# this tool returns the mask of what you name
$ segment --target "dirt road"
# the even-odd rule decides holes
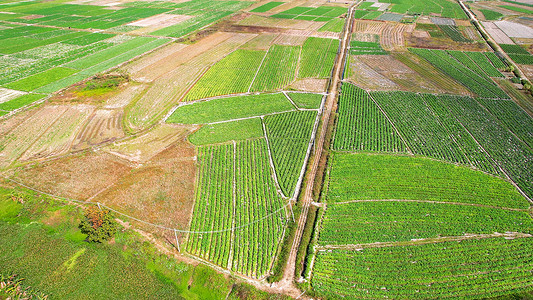
[[[294,285],[296,262],[297,254],[307,219],[309,207],[313,200],[312,196],[315,179],[321,158],[326,137],[328,126],[333,108],[338,95],[338,92],[342,78],[342,73],[344,69],[345,58],[349,44],[351,28],[353,21],[353,13],[356,3],[349,8],[348,18],[341,39],[339,54],[335,63],[332,80],[329,88],[327,97],[322,116],[321,128],[319,130],[319,135],[315,142],[315,148],[312,159],[312,164],[307,177],[306,187],[302,199],[302,212],[299,218],[294,240],[290,252],[286,268],[282,280],[277,283],[278,288],[287,291],[297,289]]]

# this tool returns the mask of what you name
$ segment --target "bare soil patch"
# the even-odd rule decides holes
[[[72,144],[72,150],[77,151],[112,141],[125,136],[122,126],[122,121],[123,113],[119,110],[115,110],[99,109],[90,118],[84,127],[77,135]]]
[[[195,154],[193,146],[183,141],[179,141],[155,156],[149,161],[128,173],[112,186],[95,197],[92,201],[103,203],[120,211],[138,218],[152,223],[174,228],[187,229],[190,216],[191,216],[194,202],[195,166]]]
[[[195,126],[191,126],[167,124],[163,124],[156,127],[152,130],[135,138],[122,142],[107,146],[103,150],[134,163],[140,164],[146,162],[159,153],[176,143],[187,143],[186,136],[198,128]]]
[[[59,196],[71,198],[79,200],[86,200],[105,188],[117,182],[123,176],[129,172],[132,168],[123,162],[118,161],[115,157],[104,152],[90,153],[76,155],[48,161],[43,163],[30,165],[16,169],[14,179],[36,189]]]
[[[397,84],[401,90],[407,91],[437,93],[442,92],[442,89],[438,87],[433,83],[408,67],[391,56],[375,55],[363,55],[357,57],[366,65],[381,75]]]
[[[301,79],[294,82],[289,88],[302,91],[316,92],[319,93],[325,92],[327,87],[328,81],[328,79],[317,79],[310,78],[306,79]]]

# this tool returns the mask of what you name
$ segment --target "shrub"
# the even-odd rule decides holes
[[[109,210],[101,209],[94,207],[89,207],[86,211],[84,219],[80,223],[79,227],[83,233],[88,235],[86,241],[91,242],[96,242],[100,243],[112,238],[116,232],[118,228],[118,224],[113,218],[112,214]]]

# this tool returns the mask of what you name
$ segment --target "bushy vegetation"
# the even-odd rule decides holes
[[[87,235],[86,241],[91,242],[96,242],[101,243],[113,238],[115,234],[118,229],[118,223],[114,219],[112,214],[109,210],[105,209],[100,209],[94,206],[88,207],[85,213],[85,218],[81,222],[79,226],[81,232]]]

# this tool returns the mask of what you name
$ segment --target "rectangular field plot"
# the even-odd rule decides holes
[[[437,14],[443,17],[457,19],[467,19],[467,17],[463,11],[458,3],[445,0],[433,0],[421,2],[416,0],[380,0],[380,2],[385,3],[391,3],[392,5],[389,10],[394,13],[414,15],[418,14],[423,15],[432,15]]]
[[[329,39],[309,37],[304,43],[302,49],[299,72],[298,73],[298,78],[306,78],[310,77],[315,78],[329,78],[331,74],[333,67],[339,44],[339,41],[335,39]]]
[[[285,2],[279,2],[273,1],[258,7],[250,11],[253,12],[266,12],[284,3]]]
[[[486,239],[448,242],[418,245],[364,249],[360,251],[348,250],[337,250],[321,251],[317,253],[311,284],[320,295],[333,298],[380,298],[411,299],[415,294],[417,298],[443,298],[447,297],[474,298],[493,297],[527,290],[531,288],[531,271],[533,267],[533,243],[530,238],[521,238],[510,240],[499,238],[488,238]],[[465,289],[465,279],[468,285]]]
[[[35,102],[45,97],[44,95],[38,94],[27,94],[20,96],[5,102],[0,103],[0,110],[3,111],[12,111],[18,109]]]
[[[500,45],[500,46],[511,58],[515,63],[520,64],[533,64],[533,55],[532,55],[526,50],[520,46],[519,45],[501,44]]]
[[[397,156],[339,153],[334,155],[327,192],[327,203],[336,203],[357,200],[379,200],[396,199],[434,201],[480,204],[498,207],[519,208],[526,209],[530,206],[527,201],[516,189],[512,184],[502,179],[468,168],[424,158],[416,158],[405,156]]]
[[[273,45],[270,48],[259,70],[256,75],[255,79],[251,86],[250,92],[269,91],[273,91],[278,90],[288,85],[294,81],[299,58],[300,47],[292,46],[288,46]]]
[[[380,44],[381,43],[375,42],[350,41],[350,48],[349,53],[352,55],[384,55],[388,54],[388,52],[382,49],[382,48]]]
[[[308,109],[318,109],[320,108],[323,97],[324,96],[320,94],[302,93],[298,93],[290,92],[286,94],[291,98],[291,99],[299,108]]]
[[[338,7],[322,6],[317,8],[307,7],[295,7],[285,11],[279,13],[272,16],[272,17],[277,18],[294,19],[314,21],[328,21],[334,18],[341,16],[347,12],[347,8]]]
[[[248,92],[256,74],[266,53],[265,51],[241,50],[240,49],[227,56],[208,70],[196,84],[192,88],[184,99],[184,101],[189,101],[223,95],[235,94]]]
[[[283,236],[283,231],[286,221],[285,202],[277,193],[269,167],[267,147],[264,139],[257,139],[232,144],[199,148],[199,161],[200,167],[194,212],[190,230],[197,233],[189,234],[186,248],[189,253],[210,261],[224,268],[255,278],[263,278],[270,269],[279,243]]]
[[[285,96],[280,92],[275,94],[268,94],[245,96],[230,97],[198,102],[181,106],[168,118],[167,122],[173,123],[192,124],[204,124],[260,116],[271,113],[295,110],[295,108]]]
[[[71,75],[77,72],[77,70],[69,68],[61,67],[57,67],[59,68],[54,68],[14,82],[9,84],[5,85],[5,87],[17,90],[27,91],[31,91],[48,84],[58,80],[62,79]]]
[[[333,145],[333,149],[337,150],[362,151],[375,151],[402,152],[406,151],[405,145],[391,123],[390,123],[365,91],[351,84],[343,84],[339,100],[338,117]]]
[[[329,21],[324,25],[317,30],[320,32],[326,31],[331,32],[335,32],[339,33],[343,30],[345,21],[345,19],[337,18],[336,18]]]
[[[238,141],[247,139],[263,137],[264,135],[261,119],[259,118],[254,118],[250,119],[246,119],[238,121],[205,125],[200,129],[188,137],[189,141],[195,145],[204,145],[222,143],[228,142],[233,140]]]
[[[512,211],[495,208],[436,203],[401,201],[377,201],[357,202],[328,205],[320,231],[319,245],[326,245],[362,244],[380,242],[394,242],[409,241],[416,239],[438,238],[440,236],[463,236],[469,234],[486,234],[510,232],[533,233],[533,220],[526,211]]]

